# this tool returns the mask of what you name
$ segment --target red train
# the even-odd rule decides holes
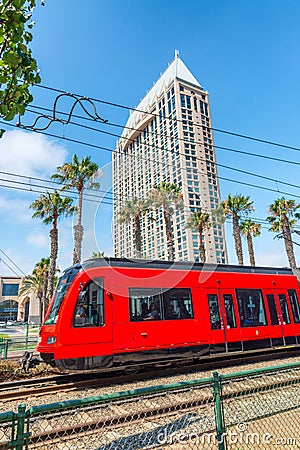
[[[284,346],[296,346],[300,344],[300,295],[298,279],[291,269],[198,264],[194,263],[133,260],[107,258],[90,260],[81,265],[76,265],[64,271],[40,332],[38,349],[44,362],[54,365],[64,372],[79,370],[107,370],[123,367],[127,369],[141,365],[200,360],[214,355],[238,352],[243,353],[255,350],[264,352]]]

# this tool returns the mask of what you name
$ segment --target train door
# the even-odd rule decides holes
[[[295,289],[289,289],[288,291],[288,295],[291,307],[293,319],[294,319],[295,337],[298,344],[300,343],[300,308],[299,299],[297,295],[297,293]]]
[[[276,294],[276,291],[272,290],[265,290],[265,295],[267,302],[269,312],[270,320],[270,334],[272,346],[278,346],[285,345],[284,334],[284,329],[282,323],[280,309],[278,303],[278,298]]]
[[[240,330],[237,326],[237,313],[234,301],[233,291],[229,290],[211,289],[206,291],[206,296],[208,303],[210,318],[210,352],[215,353],[235,351],[241,351],[242,349]]]
[[[208,289],[204,290],[205,294],[208,304],[210,321],[210,353],[217,353],[226,352],[226,348],[225,344],[226,340],[226,334],[224,325],[223,310],[221,307],[221,300],[217,289]]]
[[[261,289],[237,289],[235,290],[237,301],[240,323],[241,337],[243,344],[243,350],[249,350],[270,347],[271,343],[270,339],[268,323],[266,312],[266,307],[264,297]]]
[[[221,305],[223,312],[224,331],[225,337],[225,344],[228,352],[233,351],[242,351],[241,330],[237,322],[238,313],[237,308],[236,302],[234,300],[234,291],[227,289],[222,289],[220,293]]]
[[[278,325],[281,331],[281,336],[278,344],[275,337],[274,341],[272,338],[272,345],[290,345],[296,343],[295,331],[295,327],[292,318],[292,312],[295,312],[291,308],[290,304],[291,296],[289,300],[286,290],[275,288],[273,295],[275,299],[276,308],[278,317]]]

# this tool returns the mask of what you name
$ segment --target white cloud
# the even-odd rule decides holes
[[[26,242],[38,248],[49,248],[49,235],[48,237],[47,233],[41,234],[34,233],[36,234],[31,234],[27,235],[26,240]]]
[[[6,131],[0,142],[0,170],[2,171],[31,176],[47,177],[53,173],[57,166],[64,163],[67,155],[67,150],[63,147],[51,141],[46,137],[40,134],[32,132],[31,133],[20,130]]]
[[[27,200],[19,199],[9,199],[0,195],[0,206],[1,220],[7,222],[12,222],[27,223],[32,222],[31,215],[32,217],[32,212],[30,212],[29,208],[31,201]]]
[[[278,246],[278,249],[274,250],[267,250],[263,252],[256,252],[255,255],[256,264],[259,266],[280,267],[288,267],[288,260],[286,254],[282,248],[281,250]]]

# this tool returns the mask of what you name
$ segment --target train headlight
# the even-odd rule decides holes
[[[38,343],[39,345],[42,341],[42,337],[40,335],[38,338]]]
[[[56,342],[56,336],[49,336],[47,339],[47,344],[52,344]]]

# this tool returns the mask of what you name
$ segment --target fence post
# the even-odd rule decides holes
[[[29,322],[27,322],[26,327],[26,341],[25,346],[26,344],[26,351],[28,348],[29,332]]]
[[[3,347],[4,352],[3,356],[4,360],[7,360],[7,356],[8,352],[9,341],[7,340],[6,339],[3,343],[4,347],[4,349]]]
[[[225,443],[225,427],[222,406],[222,402],[221,397],[222,391],[221,380],[219,376],[218,372],[213,372],[214,386],[213,393],[214,391],[215,412],[216,426],[218,446],[219,450],[226,450]]]
[[[15,443],[15,450],[21,450],[23,449],[25,434],[24,435],[25,423],[25,419],[26,405],[21,403],[18,407],[17,422],[17,431]]]

